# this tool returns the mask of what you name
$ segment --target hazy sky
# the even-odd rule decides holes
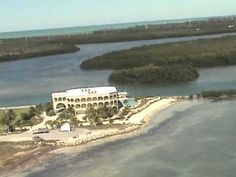
[[[78,26],[130,22],[153,20],[176,19],[183,18],[212,16],[229,15],[236,14],[236,0],[0,0],[0,32],[50,28],[63,27]]]

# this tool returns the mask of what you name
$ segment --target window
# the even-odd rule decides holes
[[[103,99],[103,97],[98,97],[98,101],[102,101]]]
[[[80,102],[80,99],[75,99],[75,102]]]
[[[95,97],[94,96],[92,100],[94,101],[97,101],[97,98]]]
[[[80,107],[79,103],[78,105],[77,103],[76,108],[79,109]]]
[[[63,101],[66,101],[66,97],[63,97]]]
[[[57,98],[54,98],[54,101],[57,102]]]
[[[88,102],[92,100],[91,98],[87,98],[87,100]]]
[[[86,104],[82,104],[81,108],[82,106],[82,108],[86,108]]]
[[[81,102],[86,102],[86,100],[87,99],[83,98],[82,97]]]
[[[58,98],[58,101],[62,101],[62,98]]]
[[[110,97],[106,96],[105,95],[104,100],[108,100],[109,98]]]

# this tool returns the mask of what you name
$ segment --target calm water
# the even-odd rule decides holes
[[[192,102],[189,101],[177,104],[172,107],[157,114],[152,121],[152,126],[149,126],[145,132],[141,136],[104,145],[98,147],[66,160],[61,157],[60,160],[52,163],[42,170],[38,172],[31,173],[28,177],[39,177],[43,176],[52,177],[75,177],[79,176],[86,177],[141,177],[235,177],[236,171],[236,142],[235,138],[236,134],[236,101],[229,101],[211,102],[206,101]],[[154,120],[160,118],[166,118],[166,121],[159,125]]]
[[[21,32],[10,32],[0,33],[0,39],[9,38],[29,37],[46,36],[66,35],[84,34],[93,32],[93,31],[109,29],[122,29],[132,27],[134,27],[138,25],[157,24],[176,23],[183,23],[187,21],[207,20],[211,17],[207,17],[205,18],[196,18],[184,19],[157,21],[137,22],[132,23],[112,24],[105,25],[89,26],[70,27],[66,28],[49,29],[43,30],[19,31]]]
[[[33,104],[49,101],[52,92],[63,90],[70,88],[89,86],[99,86],[109,84],[107,81],[109,74],[113,71],[84,71],[80,69],[80,64],[83,60],[107,53],[112,51],[126,49],[139,46],[155,44],[160,44],[169,42],[184,41],[188,41],[203,38],[210,38],[219,37],[223,35],[213,35],[209,36],[189,37],[153,40],[135,41],[131,42],[111,43],[97,44],[81,45],[81,50],[77,53],[54,56],[44,57],[10,62],[0,63],[0,106],[9,106]],[[203,90],[224,89],[236,88],[236,66],[231,66],[229,67],[221,67],[210,69],[203,69],[199,70],[200,74],[200,78],[196,81],[182,84],[166,85],[144,85],[146,86],[137,85],[127,86],[129,85],[118,86],[119,90],[123,91],[124,90],[130,92],[131,96],[168,95],[185,95],[194,93],[198,93]],[[236,34],[227,34],[231,36]]]

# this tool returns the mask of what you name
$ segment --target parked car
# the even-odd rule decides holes
[[[37,136],[35,136],[34,135],[33,140],[38,142],[43,141],[44,141],[41,137]]]
[[[49,133],[49,129],[47,128],[39,128],[35,130],[33,130],[33,134],[40,134],[45,133]]]

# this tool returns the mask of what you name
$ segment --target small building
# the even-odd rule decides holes
[[[69,123],[65,123],[61,126],[60,131],[63,132],[70,132],[71,130],[70,124]]]
[[[80,111],[84,111],[89,108],[96,108],[104,106],[112,107],[113,108],[118,109],[119,94],[117,88],[116,90],[116,87],[109,86],[105,86],[107,87],[99,87],[83,88],[73,89],[62,92],[60,92],[52,93],[52,97],[53,107],[56,112],[63,109],[68,109],[66,108],[73,107],[75,110],[77,115],[78,114],[82,112]],[[121,94],[123,100],[125,96],[126,98],[126,92],[125,92]]]

